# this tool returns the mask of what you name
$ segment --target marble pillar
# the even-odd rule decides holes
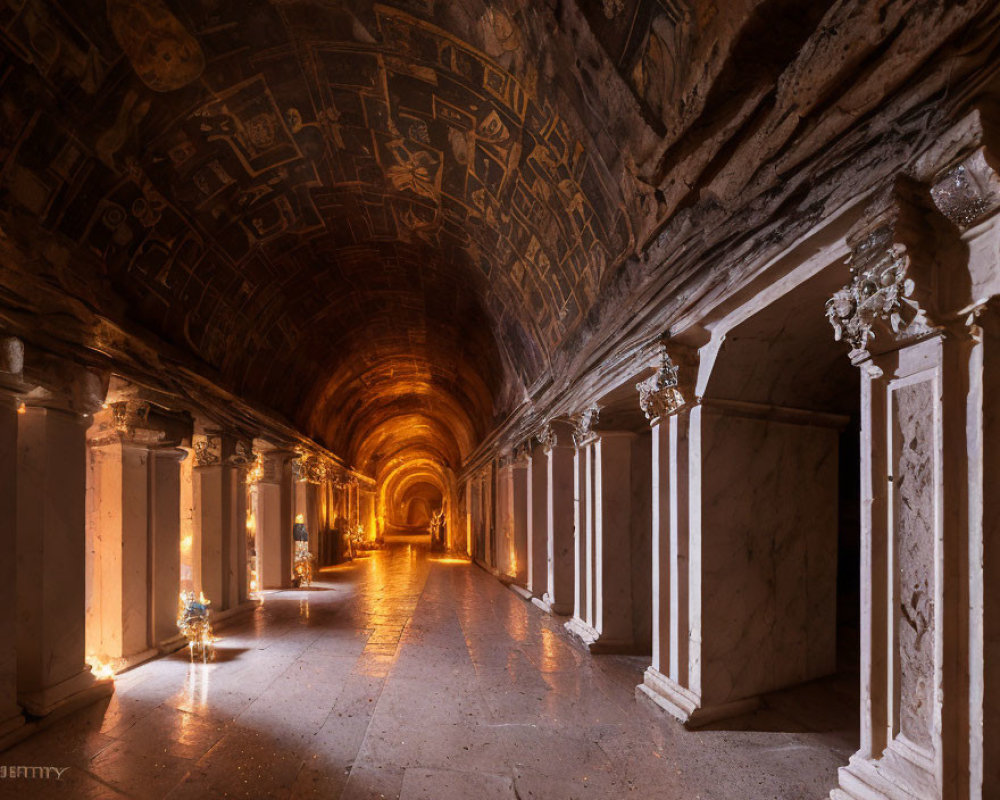
[[[578,602],[572,619],[566,623],[567,629],[581,640],[591,652],[633,652],[643,649],[642,636],[637,637],[636,624],[637,607],[633,604],[633,446],[637,435],[628,431],[612,432],[602,431],[579,445],[577,453],[577,480],[579,488],[577,543],[578,571]],[[648,568],[648,560],[641,568]]]
[[[691,636],[691,601],[692,579],[688,549],[690,532],[687,519],[689,466],[687,446],[689,409],[681,409],[667,416],[655,417],[651,426],[652,464],[652,662],[639,689],[648,695],[654,695],[669,685],[680,687],[689,686],[689,643]]]
[[[92,429],[96,432],[89,442],[88,518],[87,533],[89,575],[89,601],[87,609],[87,652],[89,657],[121,667],[127,662],[143,660],[153,654],[150,624],[150,534],[152,517],[150,463],[152,455],[148,445],[130,440],[128,436],[113,431],[109,434],[98,422]]]
[[[263,471],[253,490],[257,531],[258,570],[262,589],[279,589],[291,587],[293,550],[292,531],[293,514],[292,507],[293,482],[292,469],[289,463],[293,453],[265,452]]]
[[[76,411],[29,405],[19,417],[17,471],[17,674],[19,703],[30,713],[40,716],[77,702],[86,702],[114,690],[110,681],[96,681],[85,661],[86,428],[90,417]]]
[[[967,452],[982,452],[967,437],[980,441],[983,391],[997,377],[982,374],[983,356],[959,336],[942,334],[862,360],[862,550],[861,747],[839,774],[839,788],[831,795],[838,800],[866,800],[904,796],[935,798],[968,797],[970,751],[981,748],[976,725],[970,729],[969,676],[969,573],[981,571],[977,557],[970,560],[968,511],[970,479],[974,509],[984,496],[978,457],[967,460]],[[962,388],[970,383],[970,371],[978,387],[966,397]],[[982,677],[977,657],[972,674]],[[980,632],[974,631],[971,644],[976,645]],[[996,730],[986,727],[988,737]]]
[[[180,529],[181,541],[180,564],[180,588],[185,591],[196,591],[201,585],[201,559],[200,528],[196,523],[196,511],[194,501],[194,491],[195,459],[193,447],[182,448],[186,456],[180,461],[179,473],[180,489]]]
[[[468,477],[465,482],[464,507],[465,505],[465,541],[466,553],[471,559],[474,555],[473,544],[473,513],[474,491],[474,483],[472,478]]]
[[[996,254],[1000,235],[1000,176],[995,155],[982,147],[944,175],[929,194],[947,221],[929,209],[924,189],[902,181],[872,206],[847,240],[852,249],[849,282],[831,297],[826,310],[836,339],[851,346],[847,355],[861,373],[861,733],[859,750],[839,772],[839,785],[830,795],[835,800],[884,800],[905,797],[951,800],[1000,797],[1000,705],[995,678],[998,667],[996,473],[1000,373]]]
[[[0,616],[0,740],[24,724],[24,718],[17,700],[17,614],[10,611],[17,608],[16,525],[17,478],[17,460],[18,398],[0,387],[0,516],[5,522],[0,528],[0,605],[8,611]],[[15,372],[19,373],[20,369],[7,369],[9,365],[0,363],[0,374]],[[19,349],[19,343],[7,345]]]
[[[221,430],[195,435],[194,495],[196,538],[200,545],[201,589],[217,613],[234,608],[247,597],[246,528],[246,496],[243,473],[250,460],[250,448],[246,441]]]
[[[178,640],[177,617],[181,578],[181,463],[188,458],[187,450],[171,447],[150,450],[149,497],[150,567],[149,571],[151,644],[156,647],[169,649]]]
[[[592,572],[590,565],[592,558],[592,490],[593,454],[588,442],[580,442],[574,452],[573,484],[574,536],[573,562],[574,568],[573,620],[589,628],[588,620],[592,618]]]
[[[528,500],[528,483],[529,461],[525,454],[520,454],[501,473],[501,478],[509,481],[504,497],[506,505],[505,523],[502,529],[504,556],[506,560],[504,570],[518,587],[526,588],[528,571],[527,532],[529,515]]]
[[[566,433],[549,436],[543,446],[546,478],[545,495],[546,585],[546,589],[538,605],[550,613],[566,616],[573,613],[576,581],[576,548],[574,531],[575,519],[575,450],[571,443],[570,434]]]
[[[547,588],[548,567],[547,562],[547,461],[544,449],[540,444],[532,449],[528,463],[527,476],[527,579],[526,588],[534,598],[542,598]]]
[[[979,316],[971,332],[975,342],[969,361],[969,404],[967,429],[969,452],[969,594],[971,639],[968,656],[969,666],[970,791],[981,791],[984,798],[1000,794],[1000,492],[995,491],[996,476],[1000,474],[1000,313],[992,307]]]

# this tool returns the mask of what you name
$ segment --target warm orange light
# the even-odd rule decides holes
[[[17,405],[17,413],[22,415],[25,414],[27,410],[26,405],[23,401],[19,401]]]
[[[115,672],[110,662],[100,660],[93,656],[86,659],[86,663],[91,667],[91,671],[94,677],[99,680],[113,679]]]
[[[304,519],[304,515],[300,513],[295,515],[295,522],[298,524],[303,524],[305,520]]]

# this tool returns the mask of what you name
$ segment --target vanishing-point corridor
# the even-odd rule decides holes
[[[61,781],[7,784],[5,797],[140,798],[227,797],[465,799],[510,798],[556,800],[572,798],[812,798],[822,796],[851,750],[850,730],[821,733],[709,731],[685,732],[633,698],[644,659],[624,656],[591,656],[572,644],[560,621],[527,603],[475,565],[429,553],[425,537],[411,537],[346,566],[324,570],[309,590],[268,593],[253,615],[220,633],[215,664],[190,663],[184,650],[118,675],[114,695],[4,753],[5,763],[69,765]],[[799,722],[772,711],[764,728],[801,731]]]

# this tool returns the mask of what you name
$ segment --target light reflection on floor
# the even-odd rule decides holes
[[[3,764],[70,766],[60,782],[0,781],[0,797],[145,798],[465,798],[725,798],[822,797],[835,782],[835,768],[851,754],[849,739],[837,733],[687,732],[636,704],[633,691],[646,661],[639,657],[588,656],[569,642],[560,619],[549,617],[468,561],[429,554],[426,538],[398,540],[347,565],[318,571],[316,585],[303,590],[266,593],[263,605],[240,624],[220,631],[217,662],[191,664],[185,650],[118,676],[116,696],[3,753]]]

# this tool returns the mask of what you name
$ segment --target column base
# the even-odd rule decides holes
[[[564,628],[592,654],[630,654],[636,652],[636,645],[633,641],[611,640],[604,636],[594,628],[574,616],[570,621],[566,622]]]
[[[760,706],[759,697],[753,697],[715,705],[702,705],[701,698],[695,693],[681,686],[652,667],[648,667],[644,673],[643,682],[636,687],[636,699],[647,699],[660,709],[681,722],[689,729],[696,729],[718,721],[754,711]]]
[[[18,700],[26,712],[34,716],[43,717],[57,712],[64,713],[89,704],[114,692],[114,685],[111,679],[97,680],[88,669],[54,686],[37,691],[20,694]]]
[[[531,593],[526,589],[515,583],[508,584],[508,588],[524,600],[529,602],[533,599]]]
[[[172,653],[186,646],[188,639],[179,633],[174,636],[163,640],[158,643],[158,650],[159,654],[163,655]]]
[[[550,593],[544,592],[541,598],[536,597],[532,598],[532,602],[547,613],[560,616],[568,616],[572,614],[572,604],[558,603],[553,603]]]
[[[159,655],[161,651],[157,648],[151,648],[146,650],[126,656],[115,658],[106,659],[111,665],[116,674],[123,671],[130,669]]]
[[[915,800],[937,796],[937,789],[933,771],[933,758],[910,742],[900,734],[886,749],[881,758],[873,759],[859,753],[851,757],[849,765],[838,770],[839,787],[831,791],[830,800]]]

